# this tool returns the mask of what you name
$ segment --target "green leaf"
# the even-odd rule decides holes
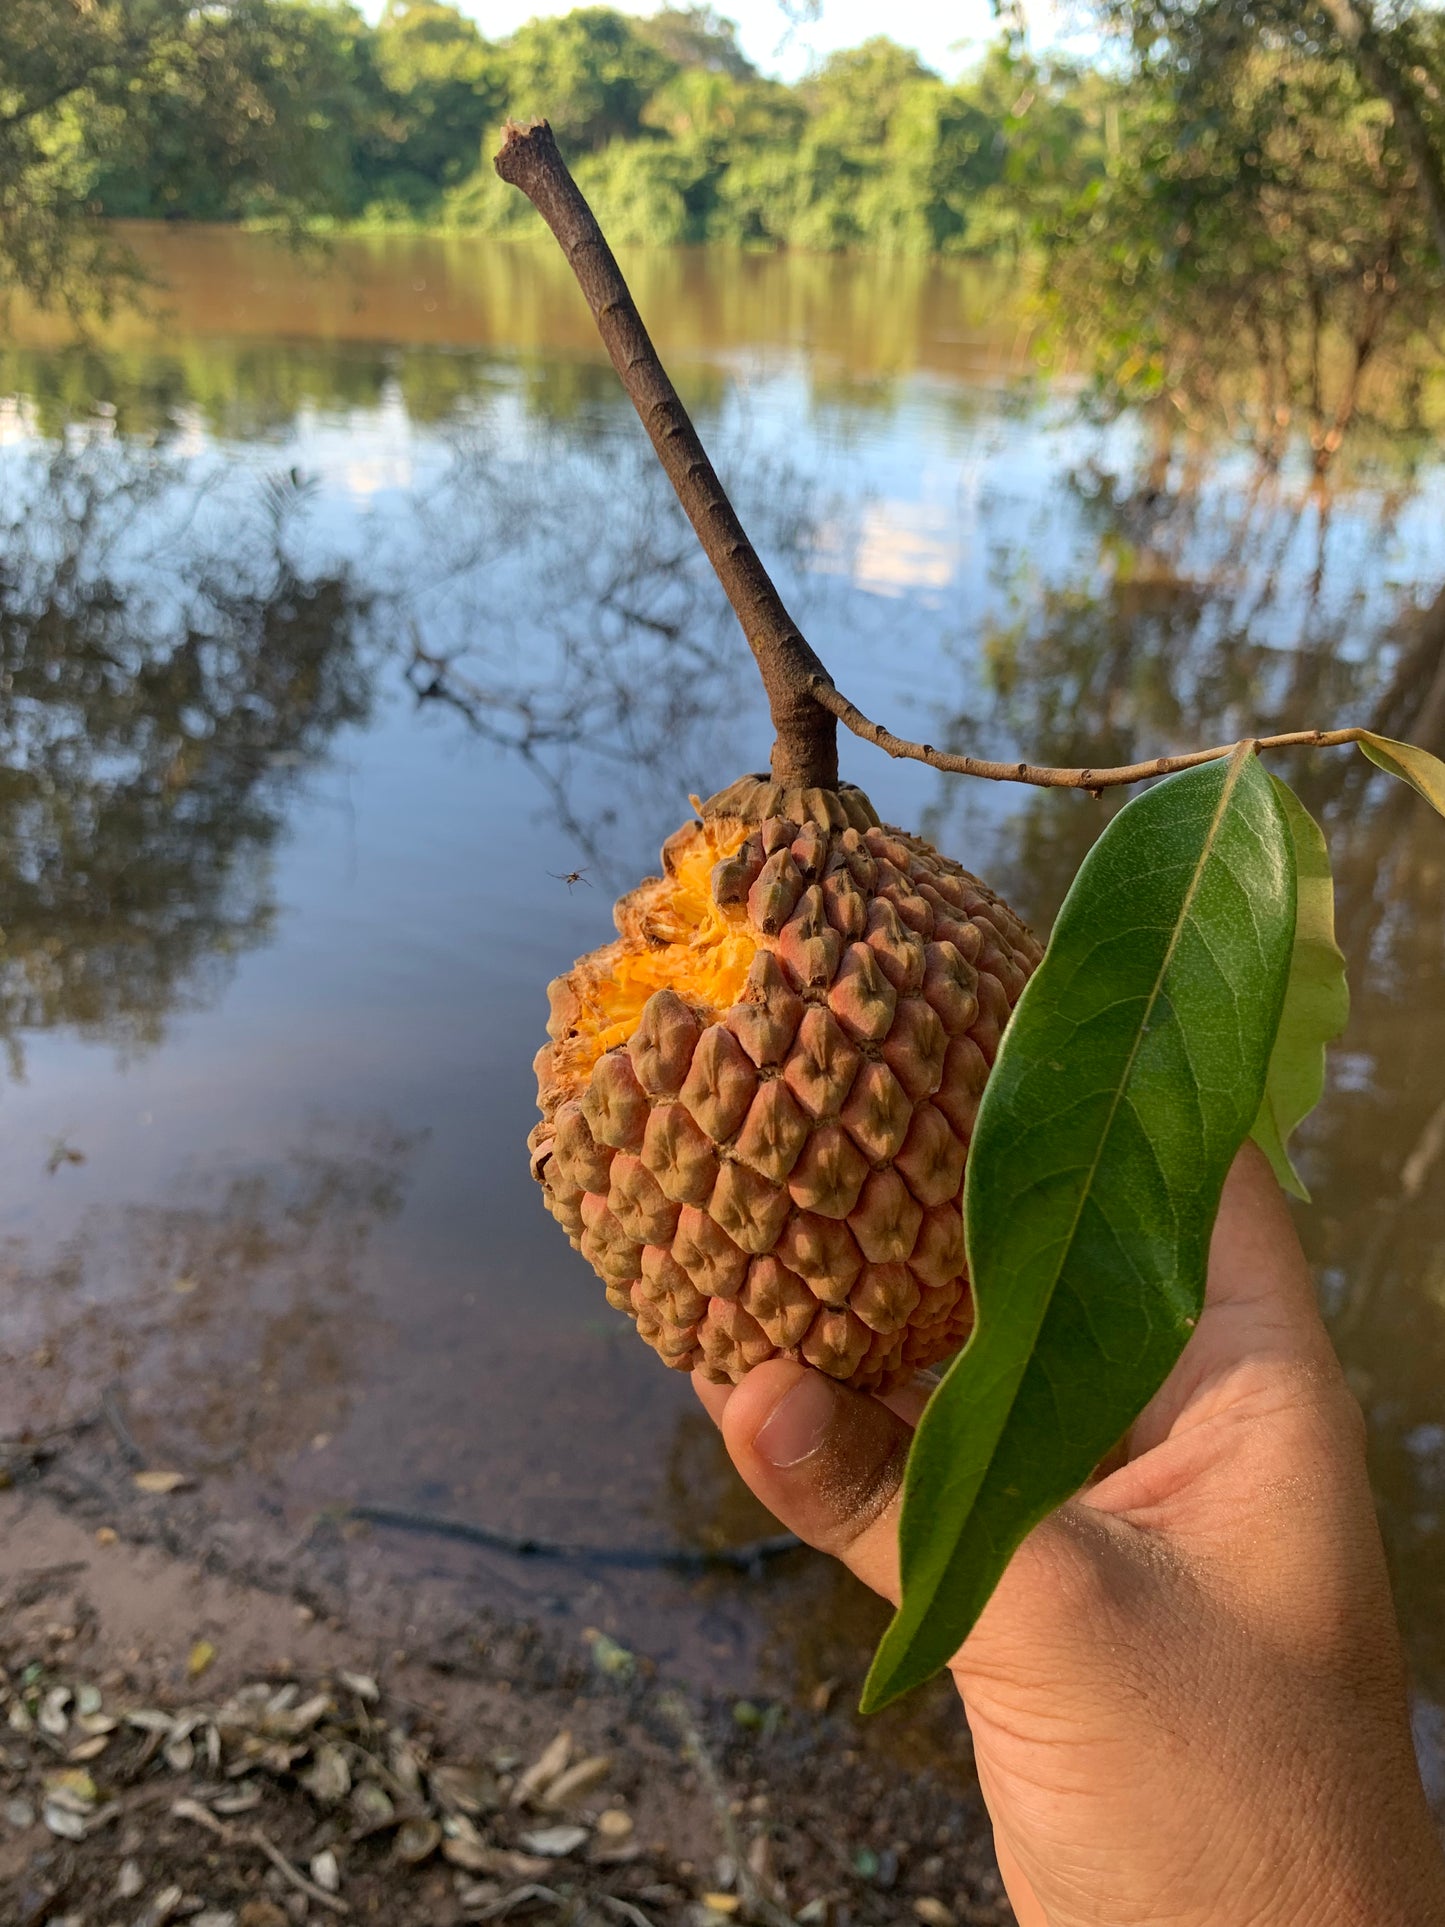
[[[1288,986],[1268,1070],[1264,1099],[1250,1133],[1269,1158],[1281,1186],[1306,1202],[1310,1196],[1294,1167],[1287,1146],[1292,1133],[1318,1103],[1325,1087],[1325,1046],[1343,1032],[1350,1005],[1344,957],[1334,939],[1334,890],[1324,833],[1291,789],[1277,778],[1270,779],[1293,843],[1297,884],[1297,912]]]
[[[1370,732],[1363,732],[1357,742],[1360,750],[1372,763],[1411,786],[1445,817],[1445,764],[1428,752],[1414,746]]]
[[[882,1706],[942,1668],[971,1629],[1017,1545],[1039,1520],[1078,1490],[1170,1372],[1202,1308],[1209,1239],[1227,1167],[1258,1111],[1288,975],[1296,911],[1292,843],[1268,779],[1249,749],[1170,778],[1124,807],[1086,858],[1065,902],[1045,958],[1020,999],[984,1094],[970,1151],[964,1210],[977,1317],[974,1336],[927,1406],[909,1457],[900,1530],[903,1601],[878,1650],[863,1693],[864,1711]]]

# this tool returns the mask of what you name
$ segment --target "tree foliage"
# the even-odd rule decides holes
[[[1045,199],[1080,188],[1102,168],[1101,82],[1088,72],[1042,66],[1001,41],[966,80],[952,86],[883,36],[835,57],[795,88],[761,77],[740,50],[733,25],[705,6],[671,7],[640,21],[599,5],[532,22],[494,44],[448,0],[389,0],[374,29],[347,0],[222,0],[198,10],[179,0],[17,0],[0,13],[0,283],[81,305],[107,286],[115,249],[93,217],[409,221],[500,231],[530,225],[534,216],[494,180],[489,161],[502,119],[545,113],[618,241],[680,241],[926,254],[1021,243],[1021,186]]]
[[[1269,0],[1244,8],[1202,0],[1100,0],[1096,10],[1120,38],[1128,60],[1115,85],[1107,167],[1038,231],[1047,256],[1046,293],[1058,330],[1091,366],[1101,394],[1114,402],[1161,398],[1190,422],[1243,418],[1261,456],[1276,462],[1296,426],[1306,425],[1317,471],[1326,471],[1367,398],[1372,372],[1436,331],[1445,278],[1445,121],[1437,114],[1445,63],[1441,15],[1403,0],[1382,27],[1359,0]],[[1368,55],[1347,27],[1369,21]]]
[[[9,0],[0,13],[0,289],[18,286],[40,301],[61,299],[78,308],[110,296],[126,264],[94,216],[133,214],[225,219],[261,214],[291,218],[345,210],[352,197],[353,138],[363,111],[368,53],[363,24],[351,8],[315,0],[218,0],[201,11],[180,0]]]

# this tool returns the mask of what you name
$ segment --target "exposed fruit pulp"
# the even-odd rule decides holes
[[[692,844],[677,855],[670,876],[643,886],[619,906],[620,918],[627,919],[627,906],[635,906],[639,927],[587,960],[596,967],[575,973],[571,984],[579,1000],[557,1052],[559,1074],[583,1084],[597,1059],[634,1035],[647,1000],[659,989],[671,989],[696,1008],[722,1012],[738,1001],[758,947],[757,936],[741,912],[723,910],[714,900],[711,885],[713,866],[742,846],[747,826],[731,822],[705,825]]]

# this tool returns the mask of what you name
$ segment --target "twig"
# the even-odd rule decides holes
[[[659,1569],[693,1572],[720,1569],[752,1573],[772,1558],[799,1549],[802,1542],[793,1534],[782,1534],[729,1548],[660,1548],[581,1545],[507,1533],[444,1516],[384,1505],[364,1503],[347,1508],[347,1516],[372,1524],[455,1539],[516,1556],[646,1570]]]
[[[351,1910],[349,1903],[325,1890],[301,1873],[259,1827],[237,1830],[212,1813],[199,1801],[184,1798],[171,1805],[172,1814],[202,1826],[226,1844],[249,1844],[261,1852],[287,1881],[316,1903],[341,1915],[348,1915]]]
[[[98,1414],[92,1413],[36,1433],[23,1433],[15,1436],[0,1438],[0,1453],[12,1452],[24,1455],[32,1455],[49,1447],[51,1442],[75,1436],[94,1427],[100,1422]]]
[[[147,1463],[147,1457],[131,1433],[119,1402],[117,1385],[111,1384],[106,1387],[101,1396],[101,1414],[114,1436],[123,1458],[134,1468],[143,1469]]]
[[[483,1921],[502,1918],[525,1901],[561,1905],[561,1897],[555,1890],[530,1881],[514,1889],[487,1904],[474,1918]]]
[[[196,1799],[180,1798],[173,1803],[170,1810],[174,1817],[189,1820],[211,1832],[225,1844],[231,1845],[235,1837],[235,1830]]]
[[[636,1905],[620,1897],[604,1893],[596,1896],[603,1906],[630,1923],[630,1927],[653,1927],[653,1923]]]
[[[87,1562],[74,1560],[23,1571],[7,1603],[14,1609],[24,1609],[39,1602],[60,1588],[66,1580],[88,1569]]]
[[[898,759],[914,760],[939,770],[997,781],[1018,782],[1044,788],[1072,788],[1093,791],[1136,783],[1228,757],[1237,745],[1231,743],[1177,755],[1156,757],[1127,765],[1100,768],[1039,766],[1025,762],[994,761],[938,750],[934,746],[903,739],[867,717],[827,680],[817,679],[811,687],[815,700],[853,733]],[[1333,730],[1305,730],[1253,738],[1258,750],[1297,746],[1326,747],[1357,742],[1367,733],[1358,727]]]
[[[313,1901],[338,1914],[347,1915],[351,1910],[349,1904],[338,1896],[329,1893],[300,1872],[258,1827],[248,1830],[244,1837],[257,1847],[286,1880]]]
[[[751,544],[645,328],[623,276],[591,210],[561,157],[547,121],[524,126],[508,121],[495,163],[497,173],[531,200],[561,246],[585,296],[615,368],[742,627],[766,686],[776,735],[771,772],[778,783],[834,789],[838,780],[836,727],[831,714],[814,700],[814,682],[828,680],[825,667],[800,633]]]
[[[792,1916],[768,1894],[748,1863],[734,1817],[729,1795],[688,1705],[679,1694],[668,1692],[658,1702],[660,1711],[672,1722],[683,1742],[684,1752],[696,1768],[712,1804],[727,1855],[733,1861],[738,1892],[748,1918],[767,1927],[793,1927]]]
[[[1047,788],[1083,789],[1095,794],[1228,757],[1232,744],[1110,768],[1063,768],[983,759],[943,751],[899,737],[870,719],[836,689],[824,665],[801,635],[751,544],[659,357],[598,223],[561,157],[547,121],[524,126],[508,121],[494,165],[500,177],[526,194],[553,233],[574,271],[619,376],[747,637],[765,684],[777,737],[772,753],[772,775],[780,783],[833,789],[838,781],[836,723],[896,758],[921,762],[940,771]],[[1360,740],[1360,729],[1298,731],[1257,739],[1258,748],[1338,745]]]

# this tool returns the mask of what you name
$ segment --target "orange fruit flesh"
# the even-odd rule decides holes
[[[704,825],[691,845],[675,857],[673,875],[649,886],[645,917],[647,937],[625,937],[584,961],[595,965],[583,982],[580,967],[571,981],[582,1005],[568,1040],[558,1048],[559,1069],[580,1087],[604,1053],[626,1043],[637,1030],[645,1004],[658,990],[669,989],[701,1013],[728,1011],[739,999],[760,943],[743,910],[727,913],[716,904],[710,883],[716,863],[738,850],[748,830],[733,822],[724,826]]]

